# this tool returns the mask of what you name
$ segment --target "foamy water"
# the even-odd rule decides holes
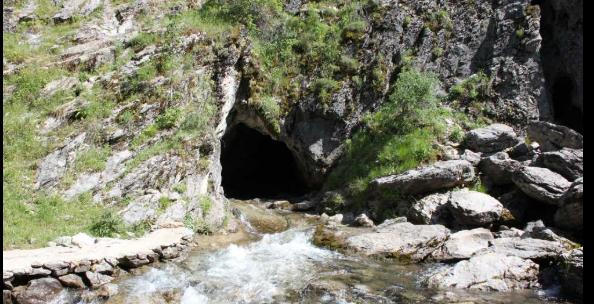
[[[121,292],[126,298],[118,297],[108,302],[132,304],[137,303],[174,303],[191,304],[214,303],[279,303],[288,293],[298,291],[306,287],[307,283],[317,277],[316,269],[342,257],[336,253],[315,247],[311,242],[312,231],[290,230],[282,233],[264,236],[262,240],[245,247],[231,245],[226,249],[212,253],[193,256],[181,265],[170,264],[161,269],[153,269],[144,275],[123,281],[121,285]],[[335,298],[328,298],[336,303]]]

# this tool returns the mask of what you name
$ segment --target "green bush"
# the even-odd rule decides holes
[[[93,236],[100,237],[108,237],[112,238],[117,236],[125,231],[123,221],[115,212],[111,210],[107,210],[91,225],[90,230]]]
[[[453,31],[454,25],[451,19],[450,13],[444,10],[439,10],[438,12],[430,14],[429,19],[426,24],[427,28],[436,33],[443,29],[444,29],[450,32]]]
[[[468,102],[479,101],[490,98],[492,94],[492,82],[489,76],[488,76],[483,72],[479,72],[479,73],[470,77],[458,85],[453,86],[450,90],[449,99],[455,101],[464,102]]]
[[[212,206],[212,200],[209,196],[205,196],[200,200],[200,204],[201,208],[203,211],[205,216],[209,214],[211,210]]]
[[[445,119],[454,117],[451,112],[439,107],[437,92],[439,81],[436,76],[414,70],[405,70],[400,74],[388,103],[383,105],[376,113],[367,115],[363,121],[363,126],[347,143],[346,153],[340,161],[338,167],[331,172],[326,182],[326,190],[345,189],[355,202],[364,203],[368,194],[369,184],[373,179],[400,173],[418,166],[424,163],[430,163],[436,160],[439,151],[434,146],[447,132],[444,123]]]
[[[141,33],[131,39],[128,46],[133,48],[134,52],[139,52],[143,50],[147,47],[156,44],[159,38],[155,35],[143,33]]]
[[[167,108],[163,114],[162,114],[157,118],[156,125],[159,130],[163,130],[170,129],[176,126],[183,114],[183,112],[181,109],[173,108]]]

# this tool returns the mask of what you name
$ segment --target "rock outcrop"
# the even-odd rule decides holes
[[[417,224],[431,224],[448,225],[451,221],[451,215],[447,207],[450,197],[450,193],[442,194],[438,193],[424,197],[418,201],[414,202],[407,215],[411,222]]]
[[[490,247],[476,253],[476,256],[479,256],[492,253],[532,260],[536,262],[547,262],[554,261],[562,255],[566,250],[561,243],[528,238],[518,238],[516,239],[497,239],[491,242]]]
[[[519,138],[513,128],[509,126],[500,124],[496,124],[485,128],[473,130],[466,135],[465,144],[468,148],[476,152],[489,153],[499,152],[515,146],[520,142]]]
[[[514,183],[524,192],[531,197],[541,202],[552,205],[558,205],[561,198],[569,189],[571,187],[571,183],[562,176],[546,168],[530,167],[525,167],[514,172],[513,179]]]
[[[493,234],[487,229],[480,228],[475,230],[461,231],[451,235],[442,247],[431,254],[430,260],[434,260],[440,262],[448,262],[471,259],[478,251],[489,248],[491,242],[495,240]]]
[[[584,295],[584,248],[578,248],[561,256],[561,282],[565,293],[571,297],[578,299],[583,299]]]
[[[499,220],[504,212],[504,207],[499,201],[489,195],[473,191],[456,191],[451,194],[449,201],[448,207],[453,216],[460,225],[473,227],[480,226],[487,226]]]
[[[571,231],[582,231],[584,228],[584,198],[583,193],[584,189],[583,178],[575,182],[567,192],[561,199],[559,208],[555,216],[555,223],[557,227]]]
[[[394,260],[405,263],[414,263],[419,262],[425,259],[433,252],[441,247],[448,238],[450,234],[449,230],[443,226],[438,225],[432,226],[418,226],[408,223],[400,223],[377,229],[377,233],[363,234],[346,239],[346,247],[364,255],[394,259]]]
[[[482,160],[479,166],[480,171],[490,178],[495,184],[501,186],[508,185],[513,183],[512,178],[514,172],[521,168],[521,163],[515,160],[511,159],[507,153],[501,152],[486,158]]]
[[[563,150],[544,153],[544,165],[551,170],[556,172],[562,175],[570,181],[574,181],[584,176],[584,151],[565,148]]]
[[[582,135],[566,127],[546,122],[536,121],[528,125],[527,132],[529,139],[540,144],[543,152],[551,152],[560,150],[564,148],[577,149],[584,149],[584,139]]]
[[[468,261],[463,261],[459,263],[451,269],[447,269],[433,276],[426,280],[426,285],[433,288],[456,288],[487,291],[508,291],[524,289],[529,289],[539,287],[538,278],[539,266],[533,262],[516,257],[512,257],[499,254],[488,254],[473,258]]]
[[[439,162],[435,164],[406,172],[400,175],[391,176],[377,179],[372,182],[372,187],[378,190],[384,190],[393,191],[405,195],[417,195],[448,188],[466,185],[472,182],[475,177],[475,168],[468,161],[448,161],[444,162]]]

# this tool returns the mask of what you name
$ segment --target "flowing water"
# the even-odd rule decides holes
[[[118,282],[120,294],[108,300],[107,304],[197,304],[210,303],[215,304],[300,303],[460,303],[464,302],[508,304],[515,303],[560,303],[547,296],[545,292],[526,291],[511,293],[471,293],[460,291],[434,291],[423,288],[421,282],[427,275],[445,266],[441,265],[399,265],[392,262],[349,257],[317,247],[312,244],[313,226],[304,216],[289,215],[287,219],[291,227],[284,232],[260,235],[253,230],[251,236],[255,240],[242,245],[230,245],[221,249],[197,250],[181,263],[171,263],[147,270],[141,275],[122,279]]]

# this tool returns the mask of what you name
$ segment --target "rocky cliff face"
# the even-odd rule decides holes
[[[470,100],[442,100],[443,105],[465,113],[512,125],[521,135],[529,121],[561,119],[558,113],[571,101],[561,99],[555,84],[567,77],[572,85],[571,103],[583,111],[583,1],[543,1],[534,6],[527,0],[469,1],[393,0],[369,1],[360,13],[367,24],[360,37],[343,46],[344,54],[358,59],[360,82],[345,77],[325,104],[314,94],[303,94],[291,99],[280,118],[271,119],[247,102],[257,93],[252,84],[258,81],[258,58],[254,55],[253,42],[243,29],[214,37],[192,26],[170,38],[174,17],[199,8],[203,1],[176,2],[152,0],[129,2],[103,0],[33,1],[11,3],[4,1],[3,29],[5,34],[14,33],[16,53],[4,54],[4,106],[16,103],[21,84],[15,80],[33,65],[37,69],[60,69],[60,76],[44,84],[36,99],[68,94],[68,101],[36,117],[40,141],[62,142],[36,160],[39,164],[33,179],[25,182],[68,199],[89,193],[95,202],[120,207],[120,213],[128,223],[183,221],[189,215],[215,227],[223,227],[228,211],[221,180],[221,139],[238,124],[243,124],[286,144],[293,156],[303,181],[313,190],[322,188],[326,176],[343,154],[346,142],[357,128],[364,114],[378,109],[387,99],[405,61],[421,70],[437,74],[443,84],[441,90],[446,93],[473,75],[481,73],[488,79],[488,91],[480,107]],[[105,165],[93,170],[75,171],[76,159],[98,146],[110,149],[104,159]],[[308,1],[288,1],[284,9],[300,18],[307,18]],[[297,90],[306,91],[315,86],[315,73],[302,73]],[[110,104],[93,124],[85,122],[99,103],[97,98]],[[56,34],[45,31],[40,24],[49,24],[69,32]],[[18,49],[26,46],[27,55],[19,57]],[[177,58],[175,64],[169,61],[172,54]],[[212,197],[206,204],[203,197]]]

